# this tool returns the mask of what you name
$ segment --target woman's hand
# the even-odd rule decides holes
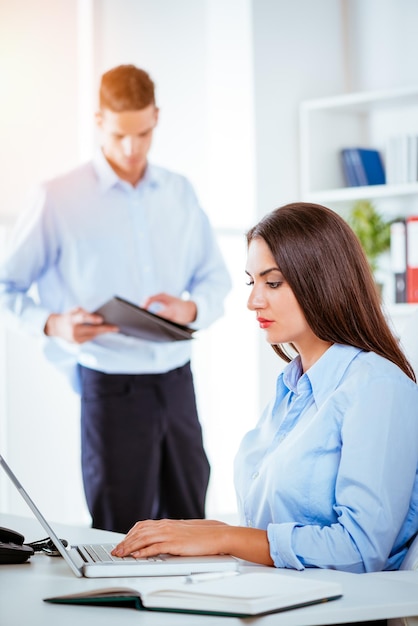
[[[187,556],[198,556],[222,554],[229,554],[239,558],[266,565],[274,565],[270,555],[267,533],[265,530],[228,525],[214,520],[174,520],[164,519],[137,522],[122,541],[113,549],[112,554],[119,557],[131,555],[137,558],[145,558],[162,554],[169,554]]]
[[[130,555],[137,557],[146,557],[164,554],[182,555],[187,556],[220,554],[222,550],[222,534],[218,529],[224,529],[227,525],[214,520],[176,520],[165,519],[161,520],[150,520],[138,522],[128,533],[123,541],[111,553],[120,557]]]

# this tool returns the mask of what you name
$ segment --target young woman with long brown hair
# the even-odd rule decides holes
[[[255,428],[244,437],[235,461],[235,480],[241,526],[232,526],[211,520],[165,520],[138,522],[114,551],[118,555],[150,556],[159,553],[198,555],[225,553],[262,564],[299,569],[315,567],[364,572],[399,568],[418,527],[418,388],[412,368],[386,322],[368,263],[356,236],[344,220],[329,208],[305,203],[293,203],[271,212],[247,233],[248,248],[247,273],[251,290],[248,305],[275,351],[288,362],[277,381],[276,393]]]

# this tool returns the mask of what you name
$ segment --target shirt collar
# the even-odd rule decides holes
[[[131,185],[117,176],[117,175],[105,157],[103,153],[102,149],[98,149],[95,153],[92,161],[94,169],[98,178],[100,191],[104,193],[111,189],[112,187],[119,186],[132,189]],[[161,172],[159,168],[148,163],[144,176],[139,182],[136,188],[140,186],[158,186],[161,182]]]
[[[332,392],[336,389],[350,364],[362,350],[352,346],[337,344],[333,344],[307,372],[301,376],[301,367],[300,356],[297,357],[284,368],[281,378],[283,383],[290,391],[299,392],[308,385],[311,387],[316,405],[320,406]]]

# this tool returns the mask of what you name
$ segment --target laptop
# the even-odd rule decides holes
[[[51,539],[71,570],[77,577],[100,578],[106,578],[110,577],[190,575],[205,572],[219,572],[231,570],[237,570],[240,562],[237,558],[227,555],[220,555],[197,557],[162,555],[146,558],[139,558],[127,557],[121,558],[112,556],[110,552],[116,544],[86,544],[71,546],[66,548],[19,481],[3,457],[0,454],[0,464],[35,516]]]

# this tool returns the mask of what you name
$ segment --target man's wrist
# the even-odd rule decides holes
[[[44,328],[44,334],[48,336],[54,336],[56,333],[56,321],[59,316],[58,314],[50,314],[46,321]]]
[[[188,317],[190,317],[190,321],[187,323],[191,323],[195,321],[197,317],[197,306],[195,302],[190,300],[191,301],[186,301],[189,307],[189,313]]]

